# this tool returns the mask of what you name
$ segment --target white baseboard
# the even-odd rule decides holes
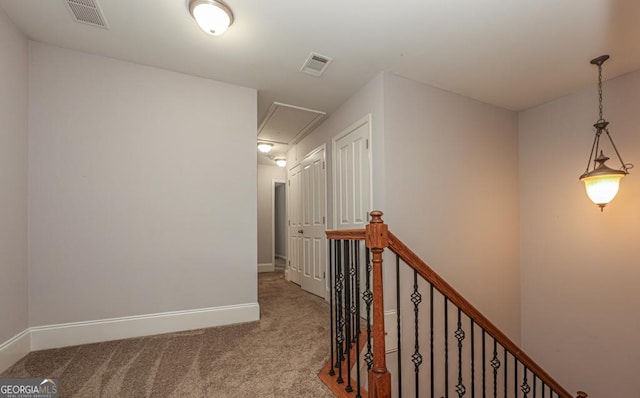
[[[27,329],[0,345],[0,374],[31,351],[83,344],[183,331],[248,322],[260,320],[260,311],[258,302],[245,304],[180,311],[99,320],[33,327]]]
[[[259,273],[266,272],[273,272],[275,271],[275,267],[273,263],[260,263],[262,264],[258,264],[258,271]]]
[[[286,262],[287,258],[286,255],[279,254],[275,254],[275,257],[283,260]]]
[[[0,373],[3,372],[19,360],[30,352],[31,348],[30,333],[29,329],[27,329],[10,339],[0,345]]]
[[[99,320],[34,327],[30,328],[31,351],[113,340],[197,329],[259,320],[260,314],[258,302],[246,304],[152,314]]]

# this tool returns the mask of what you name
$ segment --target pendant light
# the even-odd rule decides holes
[[[602,64],[609,59],[609,55],[603,55],[590,61],[593,64],[598,66],[599,114],[599,119],[594,125],[596,132],[586,169],[584,173],[580,176],[580,180],[584,182],[588,197],[603,211],[604,207],[615,197],[619,189],[620,180],[628,174],[633,165],[624,163],[614,142],[608,130],[608,123],[603,117]],[[620,169],[612,169],[604,163],[611,158],[605,156],[600,146],[600,137],[604,131],[621,165]]]

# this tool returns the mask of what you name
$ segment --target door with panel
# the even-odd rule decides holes
[[[301,165],[301,175],[300,179],[301,185],[302,209],[302,278],[301,285],[303,289],[318,296],[325,297],[326,255],[326,237],[325,232],[326,210],[326,184],[325,161],[325,149],[322,147],[306,156]]]
[[[336,229],[356,229],[365,228],[367,223],[371,205],[370,140],[370,121],[367,117],[349,127],[333,139],[334,154],[334,214]]]
[[[288,173],[287,184],[287,188],[288,196],[287,201],[289,222],[288,231],[289,242],[288,249],[288,262],[287,267],[288,277],[290,281],[300,285],[302,278],[302,247],[303,243],[302,238],[302,198],[300,186],[301,168],[301,164],[290,169]]]
[[[333,151],[334,223],[337,229],[360,229],[365,228],[368,221],[368,216],[371,209],[371,171],[370,118],[366,117],[350,126],[333,139]],[[366,277],[365,267],[360,267],[360,290],[365,291]],[[364,258],[365,245],[360,246],[360,258]],[[361,314],[366,314],[366,308],[361,300]]]

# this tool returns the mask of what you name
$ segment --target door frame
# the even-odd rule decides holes
[[[287,213],[287,218],[289,215],[289,207],[291,203],[291,200],[289,196],[289,190],[290,186],[288,180],[289,174],[289,170],[294,168],[303,164],[306,159],[314,155],[318,152],[324,150],[324,156],[323,160],[324,164],[323,175],[325,190],[324,211],[324,221],[325,231],[327,228],[327,223],[328,219],[327,215],[329,194],[328,196],[327,155],[327,143],[325,142],[315,148],[303,156],[301,160],[298,161],[287,168],[287,180],[286,185],[287,191],[287,201],[286,205]],[[329,298],[328,286],[328,280],[326,277],[328,270],[328,261],[325,261],[325,267],[324,271],[325,287],[324,298],[327,302]],[[285,279],[290,282],[289,267],[287,260],[287,265],[285,268]],[[287,246],[287,255],[288,261],[291,257],[291,246],[288,241]],[[327,246],[326,234],[323,238],[325,247],[326,249]],[[287,228],[291,228],[290,223],[290,219],[287,219]]]
[[[287,167],[286,174],[286,202],[287,224],[287,261],[285,267],[285,280],[294,283],[296,283],[292,281],[290,270],[291,266],[291,261],[293,258],[291,251],[293,246],[290,241],[291,237],[291,227],[292,229],[291,220],[291,207],[292,203],[291,194],[291,185],[290,172],[297,167],[299,167],[301,162],[297,162]]]
[[[275,269],[276,248],[275,245],[276,238],[275,223],[275,215],[276,197],[275,192],[277,184],[284,184],[285,188],[285,215],[288,216],[287,210],[287,206],[288,200],[286,192],[286,177],[285,180],[277,179],[272,179],[271,186],[271,215],[272,247],[272,263]],[[286,258],[285,260],[285,279],[288,273],[288,270],[286,266]],[[287,246],[286,254],[288,257],[288,242],[285,242],[286,248]],[[289,217],[285,217],[285,220]],[[285,227],[288,228],[288,226]]]
[[[350,125],[332,138],[332,197],[333,219],[333,228],[337,230],[339,224],[337,218],[339,212],[336,207],[338,203],[336,184],[337,182],[337,169],[336,165],[337,159],[337,142],[344,137],[361,126],[367,123],[369,127],[367,133],[368,133],[369,147],[369,202],[368,204],[369,210],[368,214],[372,209],[373,203],[373,154],[372,123],[372,115],[371,112]]]

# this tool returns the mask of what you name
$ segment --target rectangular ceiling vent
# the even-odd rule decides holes
[[[312,52],[307,59],[300,70],[305,73],[315,76],[321,76],[324,72],[333,59],[329,57]]]
[[[76,22],[83,23],[103,28],[108,29],[106,21],[96,0],[65,0],[67,6],[71,12]]]

